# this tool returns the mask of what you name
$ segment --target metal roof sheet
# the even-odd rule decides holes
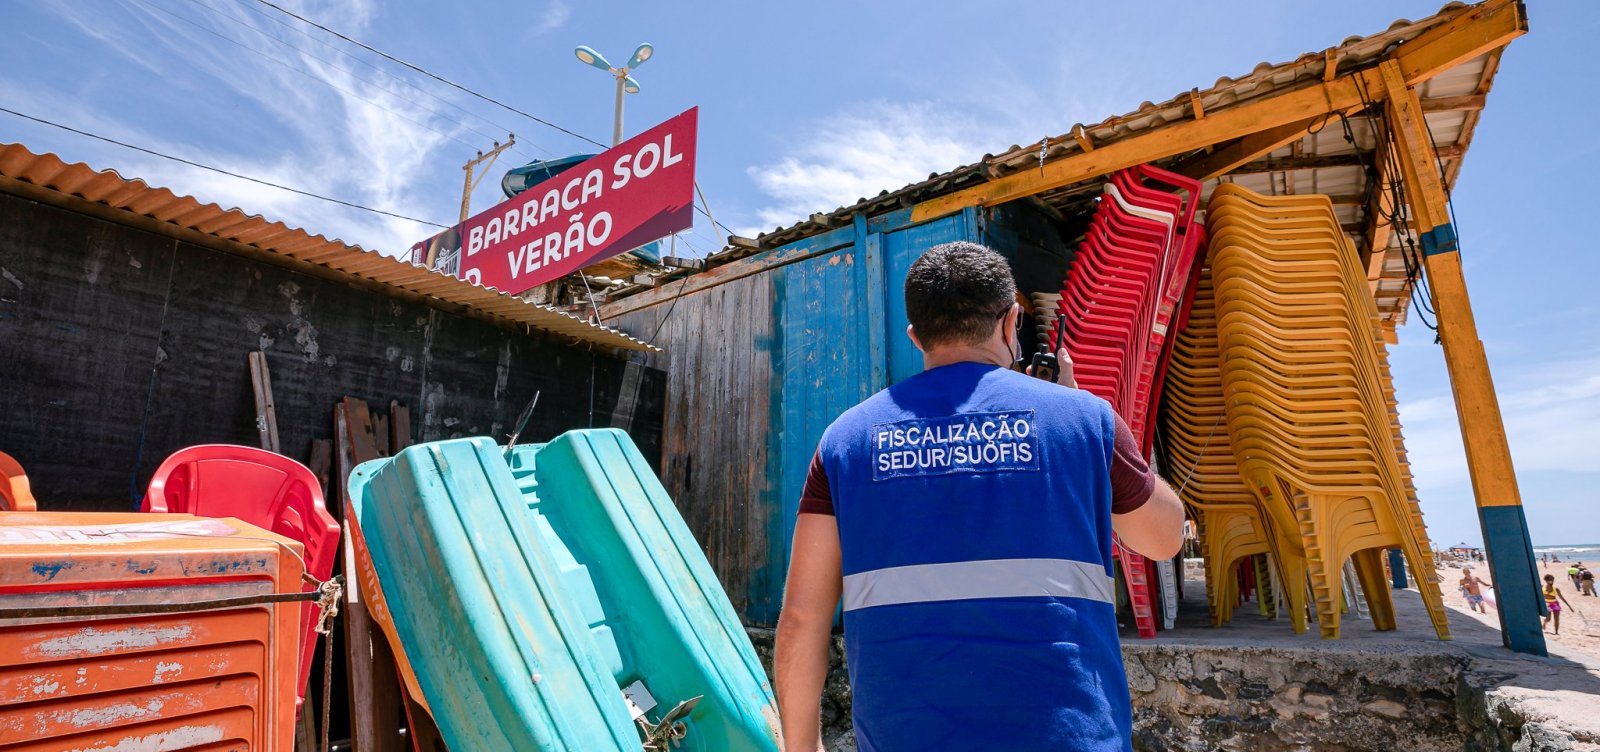
[[[599,325],[547,306],[529,303],[492,288],[483,287],[417,265],[244,212],[240,208],[227,209],[123,176],[112,170],[97,171],[83,163],[68,163],[53,154],[36,154],[21,144],[0,142],[0,177],[11,179],[294,260],[324,267],[340,275],[421,296],[429,301],[464,307],[500,321],[565,337],[579,343],[629,350],[659,350],[619,330]],[[0,190],[6,189],[5,181],[0,179]]]

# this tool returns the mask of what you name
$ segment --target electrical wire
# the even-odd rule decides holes
[[[680,284],[679,289],[673,298],[667,310],[659,321],[655,330],[646,342],[647,348],[651,346],[674,311],[677,304],[685,292],[690,278],[694,276],[692,272],[686,274]],[[671,252],[675,254],[677,235],[672,235]]]
[[[267,0],[256,0],[259,4],[264,5],[391,61],[470,95],[546,126],[604,149],[608,147],[603,143],[587,137],[549,121],[466,87],[373,47],[304,17]]]
[[[286,9],[268,0],[254,0],[260,4],[266,6],[384,58],[482,100],[603,149],[611,148],[604,143],[588,137],[505,103],[424,69]],[[728,228],[717,223],[707,209],[694,205],[695,211],[705,215],[713,224],[732,235]]]
[[[210,13],[302,55],[349,75],[355,80],[381,90],[420,110],[452,123],[487,140],[497,143],[501,137],[487,133],[456,118],[421,103],[403,93],[380,82],[369,79],[333,61],[315,54],[278,37],[266,33],[261,29],[239,18],[207,4],[201,0],[188,0]],[[510,129],[501,126],[417,87],[400,78],[384,73],[391,80],[440,102],[451,106],[469,116],[482,120],[504,133],[510,133]],[[382,108],[383,106],[340,87],[322,78],[312,75],[312,77],[334,88],[362,99],[375,106]],[[300,71],[287,63],[264,52],[256,50],[250,50],[293,70]],[[510,149],[518,152],[531,159],[535,158],[513,145]],[[327,46],[332,46],[307,34],[306,36]],[[304,34],[301,30],[285,25],[286,27]],[[465,144],[465,142],[451,136],[453,140]],[[281,23],[276,18],[268,17],[275,22]],[[366,64],[382,73],[381,69]],[[364,64],[366,61],[351,57]],[[190,21],[194,25],[199,26]]]
[[[432,73],[414,64],[410,63],[304,17],[266,0],[256,0],[259,4],[264,5],[359,47],[480,99],[601,148],[606,148],[602,142],[587,137],[476,91]],[[165,9],[149,5],[140,0],[131,1],[173,17],[234,45],[253,53],[299,74],[318,81],[402,119],[470,148],[477,148],[458,137],[443,132],[382,105],[357,93],[344,88],[310,73],[290,65],[279,59],[201,25],[196,22]],[[496,137],[484,133],[454,118],[428,107],[385,87],[380,87],[423,110],[491,140],[496,140]],[[728,227],[717,221],[711,213],[703,192],[696,181],[695,190],[699,194],[700,204],[691,204],[695,211],[707,217],[714,230],[719,228],[730,236],[734,234]],[[378,86],[375,82],[363,78],[346,68],[275,37],[275,41],[367,83]],[[202,7],[237,24],[250,28],[260,33],[260,31],[239,19],[196,0],[191,0]],[[336,49],[300,29],[294,29],[299,33],[327,46],[331,49]],[[433,226],[444,227],[430,222],[403,217]],[[532,157],[513,146],[511,150],[520,152],[525,156]],[[713,232],[712,237],[716,243],[721,244],[722,240],[716,238]],[[470,112],[452,104],[463,112]],[[428,93],[418,87],[418,92]],[[286,24],[281,24],[288,28],[295,28]],[[434,97],[440,101],[449,103],[445,100]],[[370,65],[375,70],[380,70]]]
[[[1375,201],[1380,217],[1388,221],[1400,240],[1401,257],[1405,267],[1408,292],[1414,308],[1418,310],[1418,319],[1429,329],[1437,332],[1437,313],[1431,305],[1432,292],[1425,275],[1425,267],[1417,250],[1414,234],[1404,215],[1406,187],[1400,167],[1392,149],[1385,148],[1386,138],[1383,134],[1387,131],[1379,125],[1386,116],[1382,114],[1382,103],[1373,100],[1359,75],[1354,81],[1362,98],[1369,126],[1372,130],[1375,145],[1373,163],[1368,172],[1368,191],[1383,191],[1383,186],[1378,185],[1376,160],[1381,159],[1390,178],[1388,190],[1391,209],[1387,212],[1382,211],[1382,199]],[[1428,321],[1428,315],[1433,315],[1435,321]],[[1373,249],[1374,254],[1381,249]]]
[[[341,56],[360,64],[408,89],[486,124],[501,132],[510,133],[511,129],[445,98],[436,95],[423,88],[390,73],[378,66],[300,28],[252,5],[243,5],[245,9],[277,25],[294,32]],[[259,27],[209,4],[203,0],[188,0],[207,11],[280,44],[347,73],[368,84],[381,87],[378,82],[362,77],[357,73],[290,43],[279,37],[267,34]],[[382,87],[396,96],[418,107],[450,119],[442,114],[430,109],[394,90]],[[453,120],[477,134],[493,141],[497,138]],[[555,156],[537,144],[528,141],[530,146],[543,152],[549,157]],[[537,158],[513,145],[512,149],[531,160]]]
[[[103,136],[23,113],[0,106],[0,111],[44,125],[56,128],[107,143],[212,172],[300,195],[376,214],[448,230],[450,226],[370,207],[244,175]]]

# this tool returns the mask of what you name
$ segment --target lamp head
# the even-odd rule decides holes
[[[610,72],[612,67],[601,54],[590,47],[586,46],[578,46],[575,50],[575,55],[581,62],[605,71]]]
[[[629,94],[636,94],[640,92],[640,84],[631,76],[627,76],[624,81],[624,91]]]
[[[642,43],[635,50],[627,65],[629,69],[636,68],[650,59],[653,55],[653,46],[649,43]]]

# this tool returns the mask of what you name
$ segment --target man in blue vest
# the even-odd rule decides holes
[[[971,242],[935,246],[913,264],[904,283],[909,335],[923,353],[925,370],[849,409],[826,430],[811,465],[801,502],[776,649],[776,680],[786,751],[820,750],[819,710],[833,617],[841,596],[855,735],[861,752],[948,750],[1131,750],[1131,709],[1114,614],[1113,531],[1129,548],[1158,560],[1173,557],[1182,545],[1183,510],[1174,492],[1151,472],[1132,434],[1108,403],[1074,386],[1064,350],[1061,383],[1049,383],[1011,369],[1018,355],[1016,285],[1003,257]]]

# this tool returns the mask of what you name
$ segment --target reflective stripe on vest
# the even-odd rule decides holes
[[[1072,597],[1114,604],[1114,580],[1100,564],[1064,559],[1029,558],[971,561],[894,567],[858,573],[843,578],[843,609],[847,611],[885,605],[995,598],[1032,597]]]

